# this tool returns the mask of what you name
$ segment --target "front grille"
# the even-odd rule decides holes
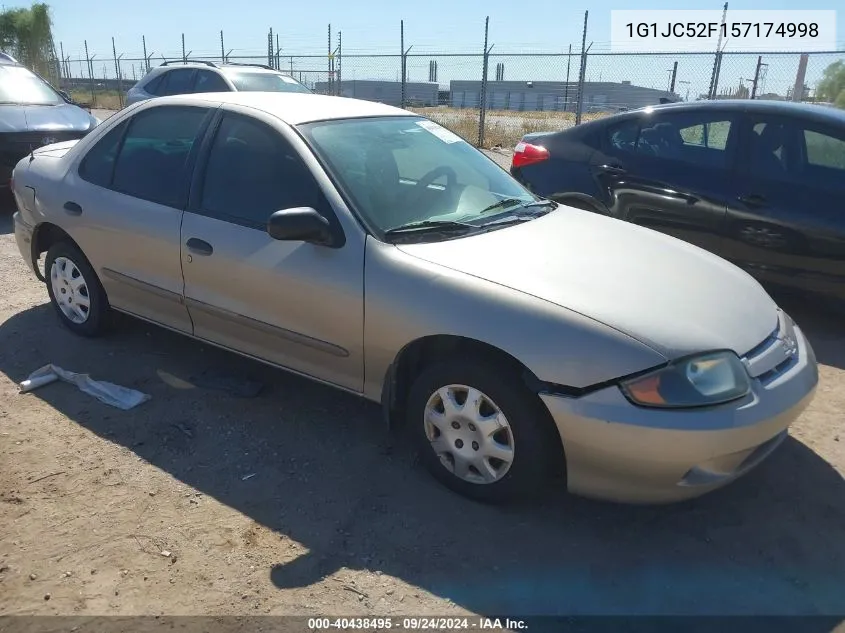
[[[85,136],[85,132],[71,131],[46,131],[42,132],[21,132],[0,134],[0,163],[13,169],[17,162],[33,150],[48,144],[56,143],[71,140],[79,139]]]
[[[752,377],[761,381],[765,386],[790,369],[797,363],[799,358],[798,343],[793,325],[788,316],[779,311],[777,328],[767,337],[743,356],[742,360]]]

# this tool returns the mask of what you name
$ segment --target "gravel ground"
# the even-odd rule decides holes
[[[809,302],[784,299],[786,306],[810,335],[822,365],[819,393],[784,445],[762,466],[735,484],[695,501],[668,507],[627,507],[576,499],[556,489],[537,502],[502,508],[474,504],[439,488],[414,461],[403,444],[389,441],[377,406],[126,317],[109,337],[86,341],[60,328],[44,289],[26,269],[12,235],[9,209],[0,220],[0,614],[300,614],[304,615],[429,614],[845,614],[845,451],[840,438],[845,400],[845,325]],[[110,408],[62,383],[19,396],[16,383],[47,362],[150,393],[153,399],[128,413]],[[258,396],[232,394],[223,382],[249,380],[264,385]]]

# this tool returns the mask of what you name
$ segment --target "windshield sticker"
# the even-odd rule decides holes
[[[461,137],[455,134],[447,129],[432,121],[424,120],[426,121],[418,121],[416,124],[448,144],[464,141]]]

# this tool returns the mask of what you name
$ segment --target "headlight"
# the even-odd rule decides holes
[[[744,396],[751,389],[747,370],[734,352],[723,351],[705,354],[681,360],[648,374],[621,383],[620,387],[627,398],[635,404],[648,407],[669,408],[698,407],[724,403]]]

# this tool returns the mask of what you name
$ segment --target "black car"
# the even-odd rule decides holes
[[[683,239],[732,261],[764,282],[789,286],[845,300],[845,111],[823,106],[781,102],[744,100],[685,103],[650,107],[583,124],[561,132],[526,135],[516,147],[510,172],[537,194],[573,206],[636,223]]]
[[[12,171],[18,161],[35,148],[58,142],[82,138],[98,124],[98,120],[87,111],[72,102],[68,96],[56,90],[40,77],[7,55],[3,53],[0,57],[0,191],[8,187]]]

